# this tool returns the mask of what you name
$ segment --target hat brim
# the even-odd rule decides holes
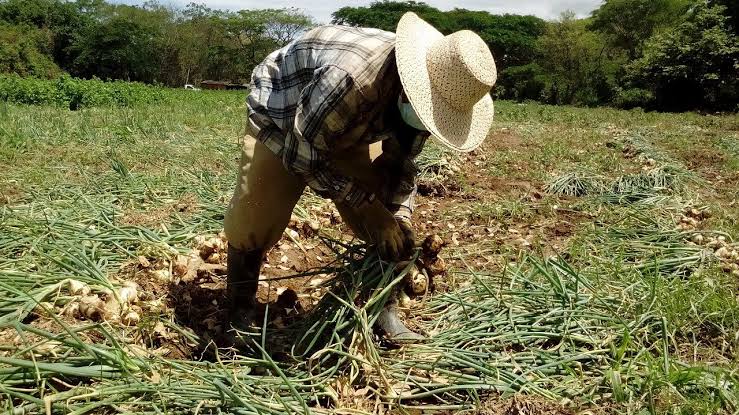
[[[456,151],[469,152],[478,147],[489,134],[494,119],[494,105],[491,95],[487,94],[469,109],[461,110],[450,105],[444,97],[434,88],[427,69],[426,56],[431,46],[444,35],[412,12],[408,12],[399,21],[396,33],[396,62],[402,86],[413,108],[424,125],[441,144]]]

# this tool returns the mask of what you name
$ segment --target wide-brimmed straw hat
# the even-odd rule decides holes
[[[445,146],[458,151],[471,151],[478,147],[488,135],[493,121],[494,107],[490,92],[497,79],[497,72],[493,57],[486,43],[472,31],[464,30],[445,36],[414,13],[408,11],[399,21],[396,33],[396,61],[403,88],[414,110],[426,128]]]

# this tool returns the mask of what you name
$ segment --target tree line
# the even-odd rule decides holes
[[[739,100],[739,3],[735,0],[606,0],[588,18],[580,19],[568,11],[552,22],[532,16],[495,15],[482,11],[459,9],[444,12],[420,1],[378,1],[366,7],[344,7],[334,12],[332,23],[371,27],[393,31],[402,14],[412,10],[446,34],[465,29],[476,31],[489,45],[498,65],[499,80],[493,93],[499,98],[585,106],[610,105],[625,108],[641,107],[652,110],[737,111]],[[176,86],[208,79],[247,82],[253,67],[273,50],[285,44],[316,24],[312,18],[296,9],[274,9],[229,11],[215,10],[194,2],[181,10],[152,1],[139,6],[109,4],[102,0],[0,0],[0,72],[53,79],[63,73],[82,78],[121,79]]]
[[[547,22],[533,16],[499,15],[461,9],[442,11],[420,2],[377,2],[367,7],[344,7],[333,14],[335,23],[377,27],[391,31],[404,12],[412,10],[446,34],[463,29],[474,30],[489,44],[498,65],[499,77],[494,93],[501,98],[519,100],[535,100],[551,104],[598,105],[678,111],[691,109],[737,111],[739,103],[739,39],[737,35],[739,12],[739,2],[735,0],[714,1],[698,0],[606,0],[588,18],[579,19],[571,12],[565,12],[555,21]]]
[[[181,87],[184,83],[196,83],[205,79],[243,81],[248,79],[252,69],[271,51],[285,44],[314,24],[312,18],[294,9],[271,9],[231,11],[215,10],[200,4],[191,3],[183,9],[168,7],[153,1],[136,6],[107,3],[103,0],[0,0],[0,72],[53,79],[64,72],[76,77],[127,80]]]

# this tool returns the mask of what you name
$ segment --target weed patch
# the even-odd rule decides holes
[[[24,78],[13,75],[1,75],[0,80],[0,101],[22,104],[39,105],[51,104],[75,110],[85,107],[104,106],[129,106],[139,104],[151,104],[164,100],[166,95],[164,88],[149,86],[141,83],[118,81],[84,80],[64,76],[54,80],[30,78]]]

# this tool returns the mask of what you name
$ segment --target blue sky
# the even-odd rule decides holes
[[[562,12],[569,9],[574,11],[580,16],[586,16],[600,4],[602,0],[441,0],[427,0],[426,2],[433,6],[443,10],[451,9],[456,7],[477,10],[484,10],[497,14],[509,13],[522,14],[532,14],[547,19],[554,19]],[[332,12],[343,6],[365,6],[369,4],[369,0],[243,0],[160,0],[161,3],[181,7],[191,2],[203,3],[212,8],[233,10],[271,7],[269,8],[296,7],[315,17],[320,23],[328,23]],[[111,0],[115,3],[142,4],[144,0]]]

